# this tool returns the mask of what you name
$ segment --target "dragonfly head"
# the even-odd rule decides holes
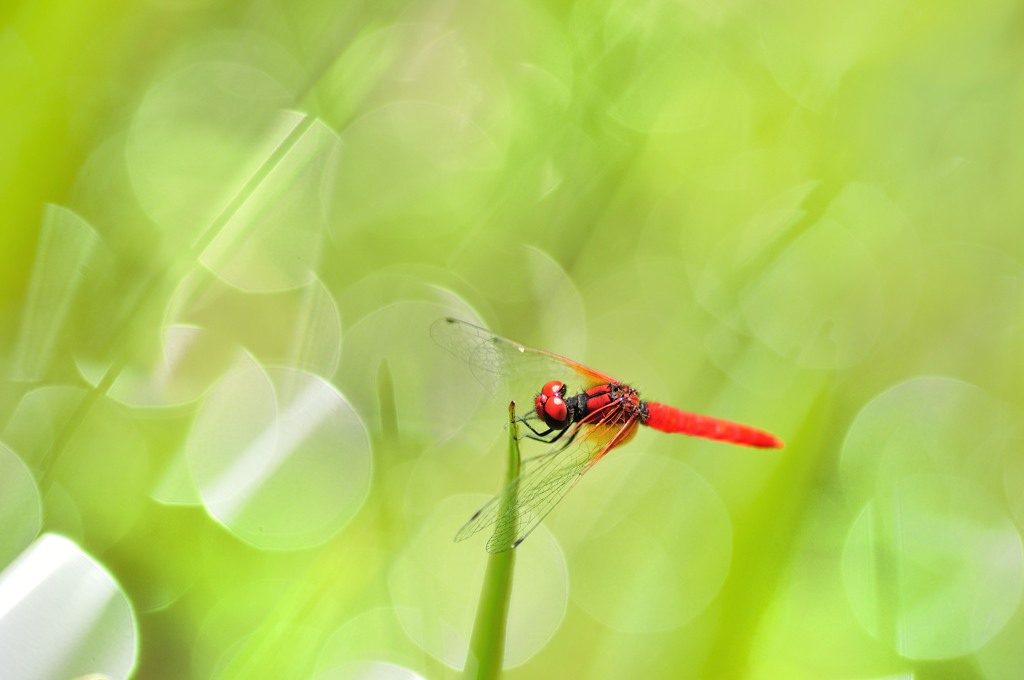
[[[538,417],[542,419],[548,427],[559,430],[569,426],[569,413],[565,398],[567,391],[567,386],[559,380],[547,382],[535,399],[535,409]]]

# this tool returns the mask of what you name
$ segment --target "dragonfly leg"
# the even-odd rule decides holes
[[[543,432],[539,432],[527,421],[526,417],[518,419],[530,430],[531,433],[525,433],[521,436],[528,438],[550,444],[558,441],[571,428],[556,429],[550,427]],[[576,436],[574,432],[573,438]],[[571,442],[572,438],[568,441]]]
[[[541,460],[565,450],[575,439],[579,432],[579,428],[569,428],[561,430],[555,437],[548,440],[539,440],[548,443],[552,443],[556,442],[567,432],[571,429],[573,430],[572,434],[559,446],[553,448],[543,453],[528,457],[523,459],[523,463],[531,463],[535,461]]]
[[[524,416],[517,419],[517,420],[528,428],[532,434],[524,433],[522,436],[540,441],[548,442],[549,440],[544,438],[556,430],[550,427],[541,433],[530,424],[528,416]]]

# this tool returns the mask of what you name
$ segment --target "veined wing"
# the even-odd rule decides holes
[[[544,384],[552,380],[561,380],[573,391],[586,389],[601,384],[613,382],[613,378],[565,357],[547,351],[531,348],[509,339],[495,335],[486,329],[457,319],[445,318],[433,323],[430,334],[438,345],[467,363],[476,379],[493,395],[501,399],[514,399],[523,404],[532,404],[532,399]]]
[[[461,541],[491,526],[495,528],[487,544],[487,550],[493,553],[516,547],[530,534],[588,470],[609,451],[632,438],[638,427],[638,418],[633,418],[623,422],[614,422],[614,413],[608,413],[600,423],[588,424],[585,420],[573,426],[578,429],[573,440],[545,454],[535,466],[515,479],[478,511],[456,534],[455,541]]]

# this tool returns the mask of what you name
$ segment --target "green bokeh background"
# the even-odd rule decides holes
[[[520,551],[511,635],[521,650],[507,677],[881,678],[1015,678],[1024,662],[1020,526],[1024,523],[1024,470],[1020,409],[1024,402],[1024,18],[1019,3],[582,0],[578,2],[152,2],[17,2],[0,7],[0,370],[0,439],[30,468],[43,506],[41,525],[5,542],[8,561],[42,530],[68,535],[119,581],[138,618],[138,677],[374,677],[362,662],[388,662],[429,678],[456,677],[485,558],[482,540],[451,545],[449,537],[501,479],[503,404],[483,395],[467,369],[430,342],[429,322],[448,313],[484,323],[501,334],[572,357],[634,383],[650,398],[764,427],[787,441],[784,451],[765,453],[647,432],[597,466]],[[318,389],[333,409],[329,429],[293,445],[287,474],[233,523],[220,514],[205,480],[245,458],[246,446],[300,388]]]

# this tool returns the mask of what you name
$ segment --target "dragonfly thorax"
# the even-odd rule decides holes
[[[640,400],[638,392],[630,386],[616,382],[597,386],[579,394],[576,417],[581,420],[585,419],[589,422],[602,422],[608,424],[623,424],[638,418],[643,423],[647,417],[645,404]]]
[[[597,422],[598,420],[610,423],[624,423],[637,417],[642,423],[647,419],[646,406],[640,399],[636,390],[620,383],[610,383],[596,386],[571,397],[566,397],[568,387],[560,381],[547,382],[535,399],[535,413],[551,430],[563,430],[572,424],[586,420]]]

